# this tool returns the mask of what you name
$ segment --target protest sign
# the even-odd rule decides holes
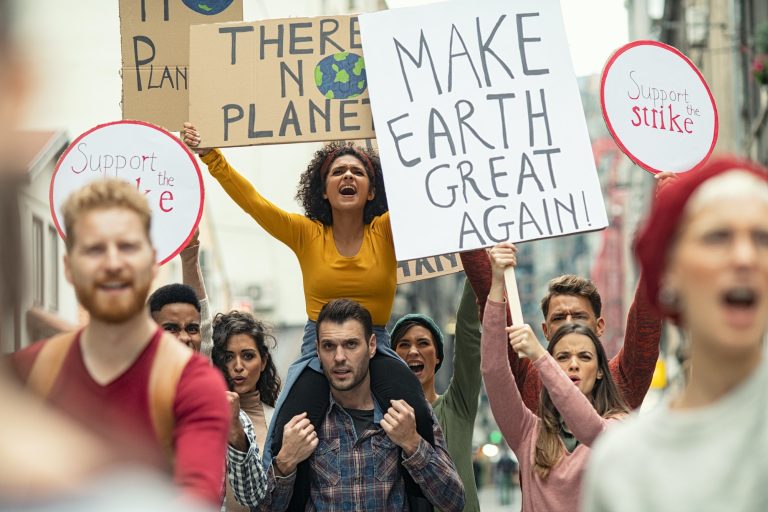
[[[479,3],[453,2],[360,15],[361,32],[365,48],[370,93],[398,260],[405,260],[490,246],[501,241],[522,241],[606,228],[607,220],[559,5],[556,0],[488,1]]]
[[[370,138],[374,136],[369,104],[365,63],[362,52],[357,16],[322,17],[266,20],[252,23],[234,23],[194,26],[190,35],[191,65],[196,74],[190,90],[190,119],[202,136],[201,147],[222,147],[296,142]]]
[[[151,238],[157,253],[157,261],[162,265],[181,251],[193,234],[202,216],[204,196],[202,176],[196,159],[178,139],[163,129],[140,121],[118,121],[97,126],[79,136],[67,149],[58,161],[50,186],[49,201],[54,222],[62,238],[66,238],[60,210],[62,204],[71,193],[90,182],[101,179],[112,178],[128,181],[145,195],[152,210]]]
[[[136,119],[156,124],[177,132],[189,118],[188,107],[191,76],[189,72],[189,27],[194,24],[243,20],[243,0],[120,0],[119,5],[121,28],[122,67],[121,73],[123,86],[122,102],[123,119]]]
[[[718,117],[714,99],[702,75],[692,62],[675,48],[655,41],[635,41],[624,46],[613,54],[605,66],[601,81],[601,106],[608,129],[622,151],[640,166],[653,173],[668,171],[679,173],[696,169],[702,166],[712,153],[718,135]]]
[[[398,262],[397,271],[397,284],[401,284],[438,277],[451,274],[462,271],[463,267],[458,253],[449,254]]]

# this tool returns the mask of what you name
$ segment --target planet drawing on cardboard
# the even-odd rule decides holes
[[[207,15],[215,15],[220,13],[227,9],[233,0],[183,0],[183,3],[190,9],[200,14]]]

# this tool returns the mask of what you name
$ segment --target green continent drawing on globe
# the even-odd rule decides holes
[[[367,84],[364,59],[359,55],[348,52],[341,52],[323,58],[316,66],[314,72],[315,83],[322,95],[330,99],[345,99],[357,97],[366,90]]]
[[[233,0],[183,0],[183,3],[190,9],[200,14],[211,16],[221,13],[229,7]]]

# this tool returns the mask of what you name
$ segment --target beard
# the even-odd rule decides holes
[[[349,391],[359,386],[365,379],[368,375],[369,371],[369,362],[367,359],[362,361],[358,367],[351,369],[352,378],[341,381],[336,380],[333,373],[333,368],[325,371],[325,375],[331,387],[338,391]]]
[[[132,285],[129,289],[130,293],[124,296],[99,299],[99,289],[95,286],[88,288],[75,288],[76,296],[80,303],[93,319],[109,324],[118,324],[128,321],[146,309],[145,302],[148,297],[151,281],[144,283]]]

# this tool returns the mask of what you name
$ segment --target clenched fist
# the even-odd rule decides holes
[[[401,448],[408,458],[417,450],[421,438],[416,429],[416,425],[414,409],[404,400],[391,400],[391,406],[387,411],[380,423],[386,434],[395,444]]]
[[[307,417],[307,413],[303,413],[293,417],[284,427],[282,448],[274,460],[274,465],[276,470],[280,475],[285,476],[290,474],[295,470],[297,465],[311,456],[318,444],[318,439],[314,427]]]

